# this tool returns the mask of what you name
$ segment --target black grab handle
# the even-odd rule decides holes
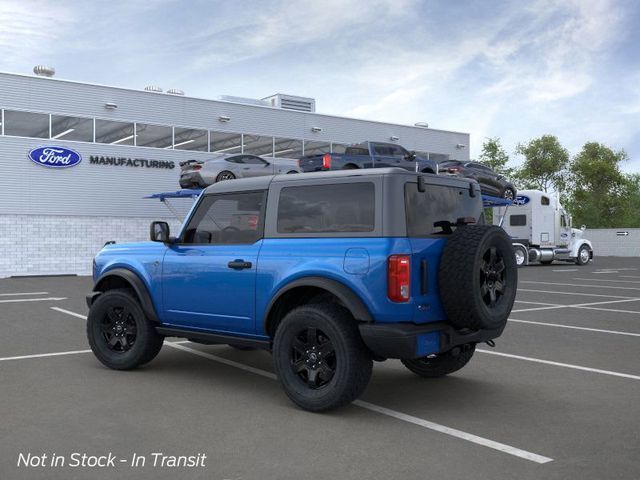
[[[252,267],[252,263],[239,259],[235,259],[237,260],[231,261],[228,263],[228,267],[236,270],[249,269]]]

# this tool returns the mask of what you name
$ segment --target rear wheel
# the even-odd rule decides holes
[[[331,304],[315,304],[296,308],[286,315],[278,327],[275,336],[273,349],[274,365],[279,380],[289,398],[303,409],[317,412],[336,408],[350,403],[362,394],[370,379],[372,368],[372,359],[360,337],[356,323],[348,311],[342,307]]]
[[[455,348],[448,352],[416,359],[405,359],[401,360],[404,366],[414,373],[422,377],[429,378],[434,378],[441,377],[459,370],[465,366],[469,362],[473,355],[475,350],[475,345],[463,345],[465,346]]]
[[[164,337],[158,334],[152,324],[146,317],[133,293],[127,289],[114,289],[103,293],[95,301],[90,309],[87,321],[87,334],[90,346],[94,354],[103,364],[112,369],[125,370],[135,368],[151,361],[159,352],[162,346]]]
[[[218,174],[216,178],[216,182],[218,182],[226,180],[231,180],[236,178],[234,174],[231,172],[227,171],[223,171]]]

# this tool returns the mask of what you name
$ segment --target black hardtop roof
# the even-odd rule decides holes
[[[413,172],[400,168],[395,168],[378,168],[313,172],[294,174],[286,174],[229,180],[215,183],[204,190],[204,194],[223,193],[229,193],[241,191],[264,190],[268,189],[271,183],[295,183],[303,180],[306,182],[310,180],[315,181],[319,184],[328,183],[337,179],[347,178],[351,177],[355,179],[369,178],[373,178],[385,176],[403,176],[416,179],[419,175],[427,177],[432,176],[445,181],[441,183],[449,184],[452,180],[460,185],[465,183],[469,184],[469,180],[463,179],[454,179],[450,177],[440,176],[425,173]]]

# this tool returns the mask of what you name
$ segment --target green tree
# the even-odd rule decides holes
[[[535,138],[524,144],[519,144],[516,148],[516,153],[525,156],[524,164],[515,172],[515,178],[520,187],[538,189],[547,192],[551,190],[560,191],[565,190],[567,169],[569,162],[569,152],[561,145],[556,137],[552,135],[544,135],[539,138]]]
[[[478,159],[479,162],[491,168],[497,172],[506,176],[509,177],[513,174],[513,168],[507,167],[507,165],[510,159],[509,156],[504,149],[502,145],[499,137],[492,137],[490,138],[486,138],[483,144],[481,153]]]
[[[631,211],[630,200],[636,196],[640,186],[640,180],[632,176],[625,176],[620,170],[619,164],[627,159],[627,155],[623,150],[615,151],[605,145],[595,142],[587,142],[571,162],[569,182],[569,207],[574,217],[576,224],[586,224],[590,226],[603,228],[621,226],[627,221]]]

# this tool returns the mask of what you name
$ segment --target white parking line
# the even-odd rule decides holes
[[[492,351],[481,349],[476,349],[476,352],[511,358],[549,365],[584,371],[588,372],[597,373],[636,380],[640,380],[640,376],[629,374],[605,370],[558,362],[535,358]]]
[[[539,302],[535,302],[519,300],[515,300],[515,303],[519,303],[530,304],[548,306],[559,306],[559,304],[547,303]]]
[[[570,272],[579,271],[579,269],[555,269],[551,271],[554,272]]]
[[[6,357],[0,358],[0,361],[4,361],[17,360],[38,358],[69,355],[88,353],[92,350],[88,349],[86,350],[82,350],[59,352],[41,354],[27,355],[20,356]]]
[[[366,402],[358,400],[353,403],[360,407],[410,423],[474,443],[540,464],[551,462],[553,459],[475,435],[422,419]],[[273,373],[201,351],[183,346],[188,341],[164,343],[169,347],[183,351],[264,377],[273,380],[277,380],[277,376]],[[6,359],[33,358],[44,356],[49,356],[90,352],[90,350],[63,352],[56,354],[48,354],[18,357],[10,357]],[[66,313],[79,318],[87,318],[83,315],[62,309],[55,309],[62,313]]]
[[[79,318],[86,320],[87,316],[83,315],[67,310],[57,307],[49,307],[53,310],[73,316]]]
[[[594,307],[586,306],[576,306],[575,308],[592,310],[596,310],[610,312],[622,313],[633,314],[640,314],[640,311],[630,310],[613,309],[607,308]]]
[[[46,298],[42,298],[20,299],[6,299],[0,300],[0,303],[13,303],[26,302],[49,301],[58,301],[65,300],[68,298],[66,297],[48,297]]]
[[[362,408],[432,430],[471,442],[540,464],[551,462],[552,458],[542,456],[485,438],[481,437],[459,430],[406,414],[367,402],[356,400],[353,404]],[[272,380],[277,380],[276,375],[270,372],[194,349],[180,345],[170,344],[171,347],[177,349],[233,367],[268,378]]]
[[[607,304],[616,303],[633,302],[640,301],[640,298],[628,298],[626,299],[612,300],[608,301],[585,303],[579,304],[561,305],[557,305],[542,307],[538,307],[523,309],[512,310],[512,313],[525,312],[535,311],[556,309],[565,308],[586,308],[588,309],[595,305],[603,305]],[[612,311],[616,311],[608,308],[603,310]],[[600,309],[598,308],[592,308],[595,309]]]
[[[596,279],[582,278],[578,278],[574,277],[573,280],[577,280],[596,281],[603,281],[615,283],[631,283],[636,284],[640,283],[640,281],[624,280],[617,280],[609,279],[611,280],[604,279],[600,279],[600,278]]]
[[[528,289],[518,288],[518,292],[527,292],[542,293],[553,294],[568,295],[577,296],[600,297],[612,298],[625,299],[635,299],[640,300],[640,298],[634,297],[614,295],[595,294],[587,293],[569,292],[555,291],[551,291],[532,289]]]
[[[640,337],[640,333],[636,333],[617,331],[584,327],[551,323],[532,321],[512,319],[511,318],[507,321],[512,322],[545,326],[563,328],[580,330],[600,333],[604,333],[636,337]]]
[[[410,423],[451,436],[461,439],[496,450],[540,464],[551,462],[552,458],[546,457],[491,440],[448,427],[416,417],[408,415],[380,406],[359,400],[354,402],[354,404],[363,408],[385,415]]]
[[[50,293],[48,292],[27,292],[25,293],[4,293],[0,294],[0,296],[15,296],[34,295],[46,295]]]
[[[581,284],[559,283],[546,282],[532,281],[526,281],[522,280],[521,283],[529,283],[546,285],[569,286],[589,288],[613,288],[623,290],[640,290],[640,287],[627,287],[604,285],[591,285]]]

